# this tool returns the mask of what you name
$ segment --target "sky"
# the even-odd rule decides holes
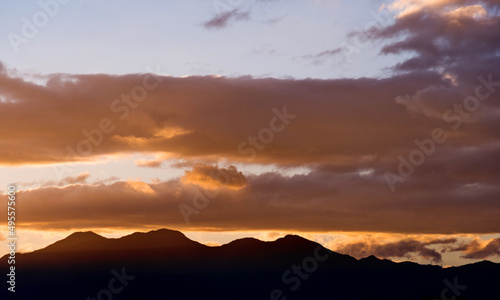
[[[8,185],[16,185],[18,251],[30,251],[44,247],[76,231],[91,230],[110,238],[161,228],[180,230],[192,239],[215,246],[247,235],[270,241],[287,234],[299,234],[336,251],[360,258],[372,255],[382,258],[448,266],[471,263],[485,259],[500,263],[500,126],[500,1],[445,0],[343,1],[328,0],[102,1],[41,0],[0,3],[0,192],[6,200]],[[4,224],[0,228],[0,254],[7,253],[7,201],[1,201]]]

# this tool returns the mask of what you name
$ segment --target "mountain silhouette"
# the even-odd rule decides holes
[[[496,286],[500,280],[500,264],[485,261],[458,267],[446,268],[409,262],[397,263],[372,256],[358,260],[349,256],[333,252],[314,242],[295,235],[288,235],[270,243],[251,238],[242,238],[220,246],[210,247],[191,240],[179,231],[162,229],[144,233],[135,233],[119,238],[106,238],[92,232],[75,232],[66,238],[37,251],[16,255],[16,294],[7,291],[8,283],[2,281],[1,299],[236,299],[419,299],[500,299]],[[7,255],[0,259],[0,268],[7,271],[9,267]]]
[[[72,234],[63,240],[54,243],[40,250],[34,252],[59,252],[76,251],[80,251],[85,250],[85,248],[91,245],[97,245],[100,243],[106,243],[107,239],[93,232],[76,232]]]

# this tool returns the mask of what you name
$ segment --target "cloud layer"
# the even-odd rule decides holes
[[[500,232],[498,201],[498,189],[483,190],[479,189],[459,193],[456,189],[430,186],[411,193],[392,196],[382,179],[372,175],[326,170],[288,177],[276,172],[245,176],[235,169],[198,164],[181,179],[152,183],[137,181],[120,181],[109,184],[76,184],[63,187],[45,187],[18,192],[19,210],[23,212],[23,226],[34,228],[68,229],[90,227],[124,227],[137,228],[151,226],[185,229],[264,230],[331,231],[359,231],[421,233],[483,233]]]

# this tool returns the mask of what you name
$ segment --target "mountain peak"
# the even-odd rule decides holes
[[[293,234],[289,234],[285,236],[284,235],[283,239],[296,241],[310,241],[298,235]]]
[[[156,235],[173,236],[182,237],[186,237],[182,232],[175,230],[168,229],[164,228],[163,228],[156,230],[152,230],[148,232],[146,232],[146,234],[151,235]]]
[[[92,231],[78,231],[69,235],[66,239],[67,240],[92,240],[105,238],[100,235],[95,233]]]
[[[130,248],[149,248],[153,249],[164,248],[175,248],[202,247],[206,247],[206,246],[192,240],[185,236],[182,232],[174,230],[166,229],[160,229],[147,232],[136,232],[118,239],[119,244],[123,247]]]
[[[51,252],[56,252],[71,251],[79,249],[90,244],[94,244],[95,243],[104,241],[108,239],[91,231],[81,231],[77,232],[74,232],[64,239],[56,242],[38,251]]]
[[[245,248],[258,247],[266,243],[262,241],[255,238],[249,237],[245,237],[247,238],[242,238],[234,240],[228,243],[221,246],[222,247],[229,248],[227,247],[236,248],[240,248],[238,247]]]
[[[309,246],[317,244],[317,243],[310,240],[304,238],[298,235],[294,235],[290,234],[276,240],[275,243],[285,245],[289,247],[296,247],[305,246],[309,247]]]
[[[146,239],[150,240],[155,239],[159,239],[163,240],[167,239],[173,241],[182,241],[189,240],[183,233],[179,231],[162,228],[157,230],[152,230],[148,232],[136,232],[126,236],[122,237],[122,239]]]

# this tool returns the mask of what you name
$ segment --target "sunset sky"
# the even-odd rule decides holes
[[[17,186],[17,223],[20,252],[39,249],[76,231],[91,230],[111,238],[161,228],[180,230],[190,238],[214,246],[248,235],[270,241],[292,232],[314,240],[335,251],[359,258],[373,255],[398,261],[408,260],[450,266],[486,260],[500,261],[500,0],[407,0],[385,1],[299,0],[235,0],[139,1],[43,0],[39,1],[5,1],[0,4],[0,193],[5,194],[10,183]],[[1,200],[0,254],[7,254],[7,202]]]

